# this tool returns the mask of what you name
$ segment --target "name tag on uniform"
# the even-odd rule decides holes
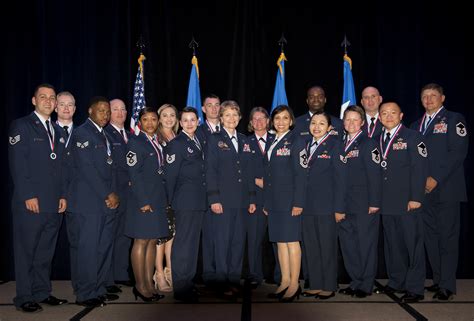
[[[323,152],[323,154],[318,155],[317,158],[320,159],[331,159],[331,154],[330,156],[327,152]]]
[[[32,139],[36,142],[39,141],[44,141],[44,139],[42,138],[36,138]]]
[[[291,150],[285,146],[281,148],[279,148],[276,152],[276,156],[290,156]]]
[[[433,133],[436,134],[440,133],[443,134],[447,133],[447,131],[448,127],[446,123],[442,122],[434,125]]]

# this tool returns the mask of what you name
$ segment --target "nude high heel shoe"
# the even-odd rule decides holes
[[[165,278],[164,273],[161,273],[157,271],[155,271],[155,273],[153,277],[155,288],[162,292],[172,292],[172,289],[167,282]]]
[[[164,269],[164,276],[166,281],[171,288],[172,288],[172,273],[170,268],[166,267]]]

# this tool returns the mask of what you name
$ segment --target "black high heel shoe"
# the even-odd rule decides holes
[[[284,295],[288,289],[288,287],[279,292],[275,293],[270,293],[266,296],[269,298],[274,299],[281,299]]]
[[[280,298],[280,302],[285,303],[289,303],[294,301],[295,299],[295,298],[299,300],[300,295],[302,291],[301,287],[299,287],[295,293],[291,296],[289,297],[282,297]]]
[[[136,287],[135,288],[134,286],[132,291],[135,297],[135,301],[136,299],[137,301],[138,297],[142,299],[145,302],[153,302],[158,300],[155,296],[147,297],[142,294],[138,291]]]

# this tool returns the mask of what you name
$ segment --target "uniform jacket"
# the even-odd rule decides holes
[[[383,126],[380,120],[377,120],[375,124],[375,128],[373,131],[373,135],[370,137],[373,138],[380,135],[382,131],[383,127]],[[368,136],[369,132],[369,128],[370,122],[368,122],[365,118],[364,120],[365,122],[362,128],[365,134]]]
[[[327,140],[323,141],[311,158],[310,153],[310,143],[307,144],[307,151],[309,160],[308,165],[308,172],[306,194],[306,203],[304,207],[303,215],[330,215],[336,212],[341,213],[346,213],[345,199],[347,188],[347,167],[343,155],[343,150],[342,143],[337,136],[329,135]]]
[[[68,193],[69,207],[69,211],[90,214],[96,213],[101,210],[106,211],[111,210],[106,207],[105,201],[108,195],[113,192],[117,192],[116,185],[116,174],[114,168],[114,163],[108,164],[107,144],[103,133],[101,133],[89,118],[80,126],[75,129],[70,140],[69,145],[72,158],[72,167],[70,172],[72,175]],[[110,137],[108,137],[109,143],[111,144]]]
[[[303,208],[305,205],[307,177],[307,158],[304,139],[294,132],[289,132],[281,139],[276,144],[272,151],[270,162],[266,156],[264,163],[264,208],[267,210],[290,211],[294,207],[299,207]]]
[[[376,142],[367,136],[363,131],[346,150],[344,146],[343,156],[345,157],[347,169],[347,186],[346,209],[348,213],[356,213],[367,214],[369,207],[381,207],[381,197],[382,171],[380,166],[381,158],[380,152]]]
[[[467,154],[468,148],[468,138],[465,119],[461,114],[449,111],[443,108],[430,123],[423,135],[421,125],[422,118],[412,124],[411,128],[420,132],[423,136],[423,140],[427,146],[429,152],[428,161],[428,175],[434,178],[439,183],[435,189],[439,192],[440,200],[445,201],[467,201],[464,169],[463,164]]]
[[[117,189],[120,197],[125,197],[128,192],[129,182],[129,178],[127,162],[126,154],[128,150],[127,149],[127,145],[121,133],[114,128],[110,123],[104,129],[110,138],[110,142],[112,145],[112,150],[114,162],[114,166],[117,172]],[[132,135],[128,135],[129,139]]]
[[[165,158],[166,159],[165,172],[165,176],[167,195],[174,210],[204,210],[207,208],[206,195],[206,189],[205,166],[203,151],[196,146],[196,145],[185,133],[181,132],[167,146]]]
[[[402,124],[400,129],[396,135],[391,146],[389,146],[389,150],[386,161],[387,165],[382,171],[382,214],[387,215],[401,215],[407,213],[407,205],[409,201],[416,201],[422,203],[424,199],[427,168],[427,158],[429,151],[422,139],[421,134],[416,131],[406,128]],[[376,140],[380,146],[380,141],[384,134],[384,131]],[[383,158],[380,162],[382,166]],[[382,153],[384,151],[379,147]]]
[[[9,162],[10,170],[14,185],[13,199],[12,203],[16,205],[25,207],[25,201],[32,198],[38,198],[41,212],[55,213],[58,209],[60,198],[65,198],[65,181],[62,176],[65,141],[61,136],[59,129],[53,122],[54,138],[54,152],[56,155],[56,160],[51,158],[51,148],[48,133],[38,117],[34,112],[29,115],[18,119],[12,122],[9,132]]]
[[[164,173],[158,162],[158,156],[152,144],[148,139],[146,133],[140,132],[139,136],[131,135],[127,145],[128,151],[126,155],[130,182],[130,191],[128,201],[128,210],[133,211],[140,212],[140,208],[146,205],[150,205],[154,211],[157,209],[165,209],[169,203],[166,196],[166,192],[164,182]]]
[[[214,133],[209,137],[206,156],[206,172],[207,194],[209,204],[217,203],[221,203],[224,207],[236,209],[241,208],[247,208],[249,204],[255,204],[255,188],[252,161],[252,155],[249,143],[247,139],[243,134],[237,133],[238,137],[238,147],[239,153],[237,153],[230,138],[225,130],[222,130],[218,133]]]
[[[254,178],[264,178],[264,173],[265,161],[266,153],[271,145],[274,139],[275,135],[267,132],[267,139],[265,145],[265,150],[263,154],[255,134],[248,135],[248,139],[250,146],[252,154],[252,162],[254,170]],[[264,202],[264,196],[263,189],[255,185],[256,193],[256,204],[263,206]]]

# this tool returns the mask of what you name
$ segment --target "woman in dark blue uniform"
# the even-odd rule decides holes
[[[369,138],[363,128],[365,116],[365,112],[361,107],[353,105],[348,107],[344,113],[344,124],[347,135],[344,150],[344,154],[348,170],[347,183],[346,212],[345,218],[339,225],[338,234],[345,267],[352,280],[349,287],[339,290],[340,293],[361,298],[371,294],[376,274],[377,262],[377,249],[380,217],[378,213],[381,201],[381,170],[380,166],[381,156],[375,141]]]
[[[268,214],[269,238],[271,242],[277,242],[278,252],[278,259],[281,270],[281,282],[275,293],[270,293],[269,298],[277,298],[284,302],[290,302],[302,292],[299,286],[299,275],[301,264],[301,214],[303,210],[306,186],[306,175],[307,159],[304,141],[298,135],[294,135],[290,130],[294,123],[294,116],[292,110],[287,105],[280,105],[272,111],[272,123],[276,132],[276,136],[267,153],[265,165],[264,188],[264,211]]]
[[[220,112],[221,122],[223,126],[221,131],[210,136],[208,143],[206,157],[206,170],[207,194],[212,213],[216,270],[216,281],[225,297],[234,298],[238,293],[242,267],[245,241],[244,216],[255,211],[255,189],[254,178],[251,165],[252,153],[246,137],[235,130],[241,118],[239,105],[234,101],[227,101],[222,103]]]
[[[197,302],[197,296],[194,290],[193,278],[196,272],[199,247],[199,240],[204,213],[207,209],[204,158],[203,146],[195,133],[199,122],[197,111],[192,107],[186,107],[180,114],[180,123],[183,129],[179,135],[167,145],[165,175],[167,192],[171,205],[175,212],[176,224],[176,233],[174,240],[171,259],[173,266],[173,286],[175,299],[187,302]]]
[[[345,160],[342,156],[343,150],[341,140],[336,136],[330,135],[331,127],[331,118],[326,112],[316,112],[311,119],[309,128],[312,138],[307,145],[309,175],[303,217],[303,242],[304,254],[307,259],[310,290],[304,292],[303,296],[313,296],[322,300],[334,297],[337,286],[337,223],[344,219],[345,207],[344,201],[346,188],[346,171]]]
[[[145,301],[154,301],[163,296],[154,295],[154,286],[153,277],[156,252],[156,243],[158,238],[169,236],[168,223],[165,210],[168,203],[163,178],[163,154],[155,134],[158,126],[158,115],[154,109],[147,107],[140,111],[139,119],[141,131],[139,135],[130,140],[128,144],[127,162],[129,170],[131,184],[127,215],[125,234],[134,239],[131,258],[136,285],[133,291],[135,298],[139,297]]]

